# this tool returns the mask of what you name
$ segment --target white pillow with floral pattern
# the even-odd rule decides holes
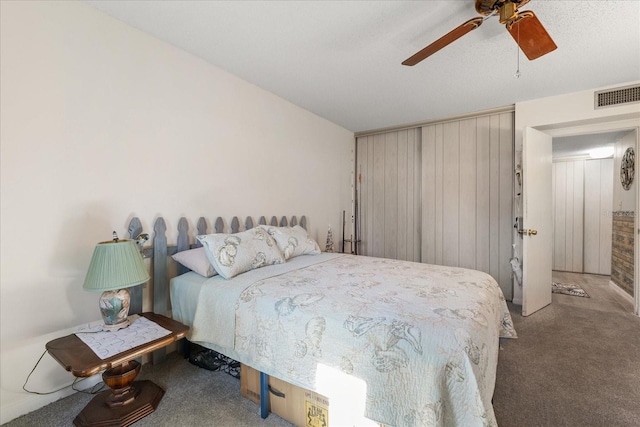
[[[304,228],[298,225],[291,227],[280,227],[262,225],[258,226],[267,231],[276,241],[281,252],[283,253],[285,260],[298,256],[308,254],[317,254],[321,253],[319,245],[307,232]]]
[[[218,273],[227,280],[244,272],[269,265],[285,263],[285,259],[273,237],[260,227],[233,234],[226,234],[222,233],[196,236],[205,249],[207,257]]]

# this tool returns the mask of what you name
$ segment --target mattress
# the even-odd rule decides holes
[[[338,254],[322,254],[293,258],[284,264],[256,269],[228,280],[216,276],[206,279],[191,272],[171,280],[171,296],[174,318],[191,326],[189,339],[292,384],[332,397],[323,384],[328,371],[359,380],[364,384],[364,414],[369,418],[391,426],[440,425],[467,426],[496,425],[491,402],[494,387],[500,337],[515,337],[512,322],[500,288],[492,277],[479,271],[378,258]]]

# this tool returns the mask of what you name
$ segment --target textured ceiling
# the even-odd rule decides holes
[[[413,123],[509,105],[521,101],[632,81],[640,79],[640,1],[600,1],[533,0],[521,9],[534,11],[558,46],[557,51],[530,62],[520,53],[520,78],[515,78],[519,51],[513,39],[493,16],[480,27],[414,67],[401,66],[402,61],[468,19],[477,16],[473,0],[442,1],[126,1],[87,0],[87,4],[189,52],[262,88],[355,132]]]

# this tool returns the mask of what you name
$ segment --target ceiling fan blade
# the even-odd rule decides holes
[[[481,25],[484,19],[481,17],[477,17],[467,21],[442,37],[418,52],[409,58],[402,62],[402,65],[412,66],[415,65],[446,46]]]
[[[518,14],[518,18],[511,24],[507,25],[507,29],[529,60],[533,60],[542,56],[556,49],[556,45],[539,20],[532,11],[523,11]]]

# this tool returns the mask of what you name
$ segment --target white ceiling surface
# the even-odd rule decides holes
[[[590,150],[606,146],[610,146],[634,130],[623,130],[621,131],[609,132],[565,137],[553,138],[553,158],[561,158],[584,157],[588,156]]]
[[[402,61],[467,20],[477,16],[473,0],[439,1],[135,1],[86,0],[88,4],[134,27],[162,39],[289,101],[350,130],[356,132],[443,118],[509,105],[521,101],[622,83],[640,79],[640,0],[604,1],[533,0],[520,10],[533,10],[558,46],[558,50],[531,62],[520,52],[520,78],[516,78],[518,51],[516,43],[494,16],[478,28],[414,67],[402,66]]]

